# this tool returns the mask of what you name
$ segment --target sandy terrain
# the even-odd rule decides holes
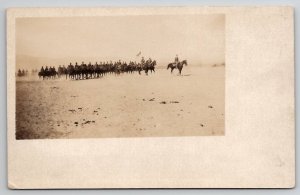
[[[128,137],[169,136],[190,136],[213,135],[224,135],[224,97],[225,79],[224,66],[202,68],[188,67],[183,68],[183,76],[177,76],[178,69],[172,75],[165,69],[158,69],[156,73],[148,76],[135,74],[109,75],[96,79],[74,81],[62,79],[42,81],[35,78],[23,78],[16,83],[16,128],[16,139],[70,138]]]

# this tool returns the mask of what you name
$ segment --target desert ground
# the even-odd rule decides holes
[[[170,70],[162,69],[157,69],[155,73],[149,75],[134,73],[135,74],[107,75],[99,79],[79,80],[68,80],[64,78],[52,80],[39,80],[37,76],[33,76],[25,78],[17,78],[16,85],[16,139],[94,138],[119,137],[145,137],[178,136],[200,136],[225,135],[224,124],[225,82],[225,66],[196,67],[188,66],[183,68],[182,76],[177,75],[178,70],[174,70],[174,74],[170,74]]]

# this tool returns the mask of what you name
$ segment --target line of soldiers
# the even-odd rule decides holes
[[[19,69],[17,73],[18,78],[19,77],[26,76],[28,75],[28,70],[24,70],[23,68],[23,70]]]
[[[79,65],[77,62],[73,65],[71,62],[67,67],[63,65],[59,65],[57,72],[54,67],[42,67],[39,73],[39,76],[45,78],[55,78],[56,76],[60,77],[64,75],[68,78],[75,79],[82,79],[97,78],[105,74],[110,73],[120,74],[121,73],[132,73],[138,71],[140,75],[143,69],[147,75],[149,71],[155,71],[156,61],[149,58],[146,62],[143,56],[141,62],[139,63],[132,61],[128,63],[120,60],[115,62],[109,61],[92,64],[90,61],[88,65],[83,62]]]
[[[29,75],[29,71],[26,69],[21,69],[23,70],[19,69],[18,70],[16,73],[17,76],[19,77],[28,76]],[[32,69],[30,74],[33,75],[37,74],[38,73],[38,69]]]
[[[54,66],[53,67],[49,67],[49,69],[47,65],[45,68],[46,69],[44,69],[43,65],[39,73],[38,74],[39,78],[43,77],[42,78],[44,79],[45,78],[49,79],[47,78],[56,78],[56,77],[58,74]]]

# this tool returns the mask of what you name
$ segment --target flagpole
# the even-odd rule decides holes
[[[141,51],[137,53],[136,56],[136,62],[140,61],[138,60],[141,55]]]

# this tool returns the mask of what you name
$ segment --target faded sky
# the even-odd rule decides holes
[[[42,18],[20,18],[16,20],[16,38],[17,68],[39,68],[43,65],[57,66],[61,64],[78,61],[93,62],[103,60],[140,60],[136,55],[139,51],[143,52],[141,56],[150,57],[157,60],[159,65],[163,65],[174,60],[175,55],[178,54],[180,59],[187,59],[190,65],[204,65],[225,62],[225,16],[222,14],[210,14],[206,15],[174,15],[158,16],[154,15],[150,16],[110,16],[84,17]]]

